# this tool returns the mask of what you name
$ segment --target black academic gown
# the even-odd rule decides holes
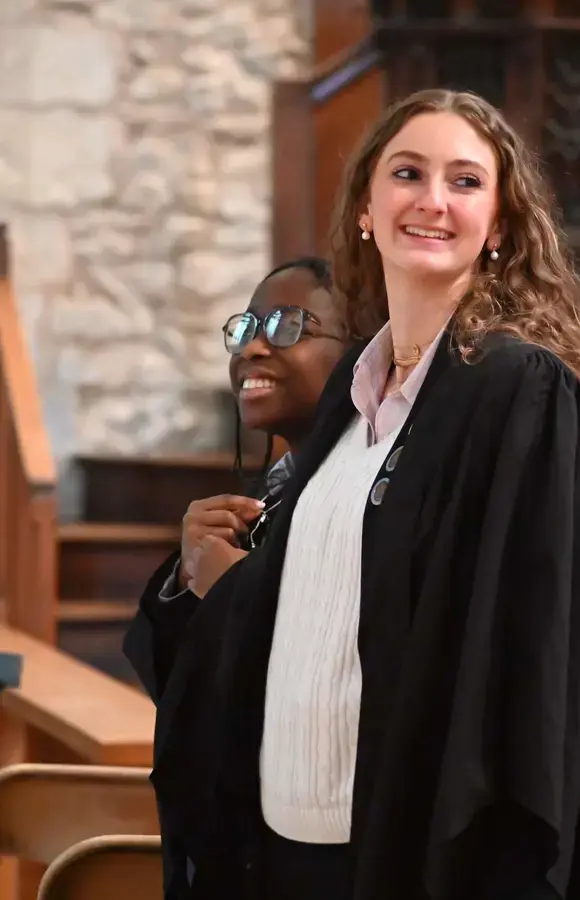
[[[363,683],[353,802],[352,841],[356,862],[354,900],[518,900],[524,890],[575,900],[580,895],[573,850],[580,806],[580,691],[578,431],[579,385],[575,376],[550,353],[507,336],[489,337],[476,363],[463,363],[444,337],[411,413],[411,428],[381,505],[367,504],[364,521],[359,646]],[[337,366],[324,393],[313,433],[296,461],[296,471],[266,545],[232,568],[195,609],[160,685],[153,775],[172,867],[166,897],[218,900],[236,890],[236,872],[253,861],[252,836],[260,832],[259,763],[267,671],[280,581],[292,512],[303,488],[356,413],[350,398],[352,367],[362,347],[358,346]],[[182,881],[187,861],[193,877],[191,894]],[[170,614],[170,606],[148,616]]]

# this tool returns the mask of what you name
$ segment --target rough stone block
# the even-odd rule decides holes
[[[99,107],[112,101],[115,95],[119,70],[121,45],[117,37],[98,28],[82,16],[63,15],[55,17],[52,25],[14,25],[0,28],[0,105],[47,106],[60,104],[69,107]]]
[[[13,256],[12,262],[18,277],[19,286],[27,287],[64,285],[72,278],[74,263],[73,254],[69,231],[63,219],[55,216],[41,216],[18,214],[11,219],[11,244]]]
[[[35,114],[30,117],[28,128],[28,152],[29,164],[25,202],[32,208],[54,207],[74,210],[80,204],[106,202],[114,197],[115,187],[111,172],[112,157],[122,148],[123,125],[110,115],[81,116],[68,109]]]

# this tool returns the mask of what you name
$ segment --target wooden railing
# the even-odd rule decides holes
[[[42,415],[38,391],[34,379],[32,363],[28,353],[9,277],[7,228],[0,226],[0,600],[2,604],[0,615],[12,626],[48,642],[54,642],[56,615],[56,474]]]

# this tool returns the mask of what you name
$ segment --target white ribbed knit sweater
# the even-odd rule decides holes
[[[403,422],[381,442],[369,447],[367,440],[368,424],[361,415],[346,432],[302,493],[293,515],[285,559],[267,681],[264,730],[260,763],[262,809],[266,823],[277,833],[289,839],[312,843],[345,843],[349,841],[361,691],[361,670],[357,644],[359,617],[363,515],[369,492]]]

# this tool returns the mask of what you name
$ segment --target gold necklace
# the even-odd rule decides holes
[[[393,344],[393,361],[396,367],[403,368],[409,368],[417,364],[421,359],[423,350],[429,348],[436,336],[430,341],[421,347],[419,344],[413,344],[411,348],[411,355],[407,356],[397,356],[395,348]]]
[[[420,361],[422,353],[420,345],[414,344],[412,347],[412,355],[399,357],[394,354],[393,359],[395,366],[402,368],[407,368],[415,365]]]

